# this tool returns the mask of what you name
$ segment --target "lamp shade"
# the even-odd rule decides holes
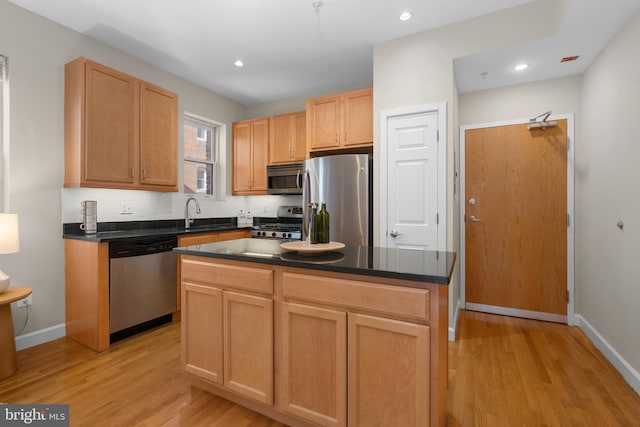
[[[6,254],[19,252],[19,239],[18,216],[17,214],[4,213],[0,213],[0,254]]]

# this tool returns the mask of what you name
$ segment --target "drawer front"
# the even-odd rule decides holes
[[[185,236],[178,236],[178,246],[182,247],[185,246],[199,245],[218,241],[218,235],[215,233],[209,233],[205,234],[200,234]]]
[[[349,309],[354,309],[393,317],[398,316],[423,321],[429,321],[430,311],[430,291],[425,289],[405,288],[400,286],[384,285],[373,283],[308,275],[288,272],[283,272],[283,297],[343,307]]]
[[[254,268],[242,265],[227,264],[212,262],[196,257],[182,256],[181,275],[182,281],[193,281],[199,283],[208,284],[224,288],[231,288],[256,292],[266,294],[273,294],[273,271],[269,269]]]

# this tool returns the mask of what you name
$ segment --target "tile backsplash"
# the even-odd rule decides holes
[[[62,223],[77,223],[82,222],[81,208],[81,200],[97,200],[98,222],[138,221],[147,220],[179,219],[184,217],[184,206],[187,199],[192,194],[176,193],[168,193],[148,191],[81,188],[80,188],[65,188],[61,192]],[[249,212],[256,217],[275,217],[278,205],[300,205],[302,196],[226,196],[224,201],[219,201],[209,197],[196,195],[203,213],[198,215],[194,213],[194,207],[190,206],[191,216],[197,218],[216,218],[236,216],[239,211]]]

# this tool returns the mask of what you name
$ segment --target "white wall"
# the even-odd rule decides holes
[[[0,256],[0,268],[12,277],[12,284],[33,287],[33,305],[26,330],[21,331],[26,314],[24,309],[13,309],[16,335],[64,324],[64,267],[61,206],[61,190],[63,183],[64,64],[81,55],[179,93],[179,109],[210,118],[229,125],[242,116],[243,106],[94,41],[89,38],[8,3],[4,0],[0,0],[0,52],[10,58],[11,166],[9,188],[10,210],[19,214],[21,246],[20,253]],[[97,199],[101,201],[99,208],[105,214],[121,208],[117,198],[129,199],[138,198],[142,192],[116,192],[110,195],[102,190],[68,190],[70,200]],[[168,212],[182,212],[172,204],[184,202],[179,196],[155,193],[146,198],[158,200],[165,204]],[[75,214],[79,219],[79,210],[68,213],[71,220]],[[229,165],[231,153],[228,149],[225,156]],[[230,145],[231,133],[229,129],[226,143]],[[231,171],[225,170],[223,174],[229,178]],[[148,207],[141,206],[139,212],[143,212]],[[229,206],[219,212],[226,214]]]
[[[453,190],[460,187],[456,176],[458,162],[454,162],[459,148],[457,121],[458,109],[456,88],[453,69],[453,59],[511,45],[517,45],[536,39],[554,34],[564,13],[563,2],[552,0],[537,0],[520,6],[377,45],[374,48],[374,171],[379,171],[382,157],[379,147],[379,116],[381,110],[421,104],[428,104],[445,101],[447,105],[447,241],[447,251],[459,252],[459,205]],[[450,289],[449,302],[449,327],[453,327],[456,304],[459,298],[458,264]],[[379,242],[379,216],[374,216],[374,242]],[[374,172],[374,194],[379,194],[380,189],[379,174]],[[380,212],[379,199],[374,197],[374,212]]]
[[[640,321],[640,264],[638,260],[640,236],[640,192],[637,187],[640,180],[640,144],[637,127],[640,116],[640,55],[640,11],[637,11],[583,76],[582,99],[582,116],[579,143],[576,147],[576,310],[636,371],[636,390],[640,393],[640,336],[638,332]],[[618,220],[624,220],[624,230],[615,227]]]
[[[520,85],[511,86],[490,90],[461,94],[459,98],[460,126],[520,119],[529,119],[550,110],[555,114],[573,113],[578,114],[581,106],[582,77],[578,75]]]

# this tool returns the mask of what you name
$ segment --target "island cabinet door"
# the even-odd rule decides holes
[[[283,339],[282,366],[282,402],[286,411],[316,424],[324,426],[346,426],[346,313],[338,311],[285,302],[283,308],[282,335]]]
[[[223,295],[224,363],[224,386],[239,394],[269,405],[273,405],[273,301],[266,298],[225,291]]]
[[[430,390],[429,327],[399,321],[349,313],[348,318],[348,426],[430,426],[430,413],[429,404]]]
[[[184,371],[198,376],[210,382],[223,385],[222,317],[222,291],[215,288],[188,283],[183,283],[182,292],[182,360]]]

